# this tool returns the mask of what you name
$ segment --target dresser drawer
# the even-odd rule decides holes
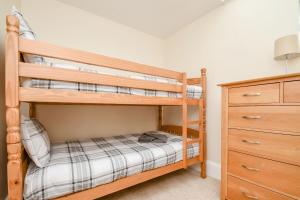
[[[228,172],[232,174],[243,178],[257,183],[274,189],[281,192],[300,198],[300,167],[270,160],[256,157],[231,151],[229,151],[228,156]]]
[[[229,91],[229,103],[278,103],[279,101],[279,97],[280,91],[279,93],[280,88],[280,84],[278,83],[271,83],[273,84],[268,84],[251,86],[234,88],[230,88]]]
[[[229,129],[228,141],[228,145],[229,149],[232,149],[241,151],[255,155],[265,156],[269,158],[282,161],[289,162],[300,165],[300,136],[285,135],[279,134],[275,134],[263,132],[250,131],[234,129]]]
[[[239,127],[244,128],[268,130],[283,131],[293,132],[297,135],[300,135],[300,106],[242,106],[240,107],[229,107],[229,128]]]
[[[237,178],[230,176],[228,176],[228,195],[227,195],[230,200],[293,200],[293,199],[266,189],[247,182]]]
[[[292,81],[288,82],[284,82],[284,102],[289,103],[300,103],[300,81]]]

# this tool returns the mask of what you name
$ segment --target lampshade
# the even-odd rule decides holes
[[[275,41],[274,54],[274,59],[278,60],[289,59],[291,59],[300,56],[300,38],[299,34],[292,34],[294,35],[290,35],[283,37],[280,38]]]

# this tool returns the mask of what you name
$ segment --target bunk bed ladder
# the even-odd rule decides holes
[[[182,74],[182,103],[181,107],[182,111],[182,126],[167,125],[163,125],[163,106],[159,106],[159,117],[158,130],[162,130],[176,134],[183,137],[182,145],[183,143],[183,168],[185,169],[192,163],[189,163],[187,150],[189,145],[197,143],[199,144],[199,159],[201,166],[201,177],[206,179],[206,117],[206,70],[204,67],[201,71],[201,78],[187,79],[185,73]],[[188,101],[187,94],[186,90],[187,84],[194,85],[198,85],[198,84],[202,86],[202,93],[201,97],[195,105],[195,101]],[[188,120],[188,106],[191,105],[198,106],[199,111],[198,114],[198,120]],[[189,126],[198,126],[198,131],[194,129],[190,129]]]
[[[201,70],[201,76],[200,83],[202,87],[202,95],[197,104],[199,110],[198,111],[198,120],[188,120],[188,116],[187,107],[189,105],[187,101],[186,93],[182,93],[185,98],[182,99],[185,99],[183,103],[182,110],[182,130],[184,141],[184,154],[185,154],[183,158],[184,162],[184,168],[188,167],[187,166],[187,145],[191,145],[195,143],[199,143],[199,158],[201,165],[201,176],[202,178],[206,178],[206,127],[206,69],[204,68],[202,69]],[[197,125],[198,127],[198,137],[196,138],[192,138],[187,139],[187,134],[188,130],[187,130],[189,126],[194,126]],[[183,77],[183,85],[186,85],[186,78],[184,74]],[[185,90],[186,92],[186,88],[182,88]]]

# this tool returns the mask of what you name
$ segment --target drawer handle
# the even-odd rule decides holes
[[[251,171],[256,171],[257,172],[261,170],[256,168],[245,166],[247,165],[241,165],[243,168]]]
[[[262,94],[260,93],[247,93],[245,94],[242,95],[246,97],[256,96],[260,96]]]
[[[247,119],[261,119],[261,116],[242,116],[242,118]]]
[[[257,200],[258,200],[260,199],[256,196],[251,195],[246,192],[242,191],[242,194],[246,197],[250,199]]]
[[[252,144],[257,144],[257,145],[262,143],[258,141],[254,141],[243,139],[242,142]]]

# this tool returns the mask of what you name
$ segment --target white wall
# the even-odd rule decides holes
[[[208,94],[207,125],[208,145],[208,159],[216,163],[220,163],[220,135],[221,113],[221,91],[217,84],[230,81],[247,79],[280,74],[284,74],[283,62],[273,61],[273,45],[276,38],[289,34],[298,32],[298,0],[229,0],[228,2],[207,14],[174,34],[166,40],[165,59],[165,63],[173,69],[178,70],[186,71],[189,76],[199,76],[201,66],[207,66]],[[179,122],[180,116],[173,111],[176,109],[168,109],[167,113],[169,117],[167,121]],[[300,72],[300,59],[291,62],[289,72]]]
[[[156,66],[163,66],[163,61],[164,41],[126,26],[118,24],[85,11],[62,3],[54,0],[22,0],[21,9],[24,15],[37,34],[39,39],[51,43],[73,48],[85,50],[97,53],[129,60]],[[54,141],[73,138],[89,137],[103,135],[101,136],[134,132],[155,129],[157,126],[157,107],[143,107],[133,106],[129,107],[119,106],[115,107],[107,106],[77,106],[71,105],[67,106],[39,105],[37,111],[38,118],[43,122],[50,133],[50,139]]]

